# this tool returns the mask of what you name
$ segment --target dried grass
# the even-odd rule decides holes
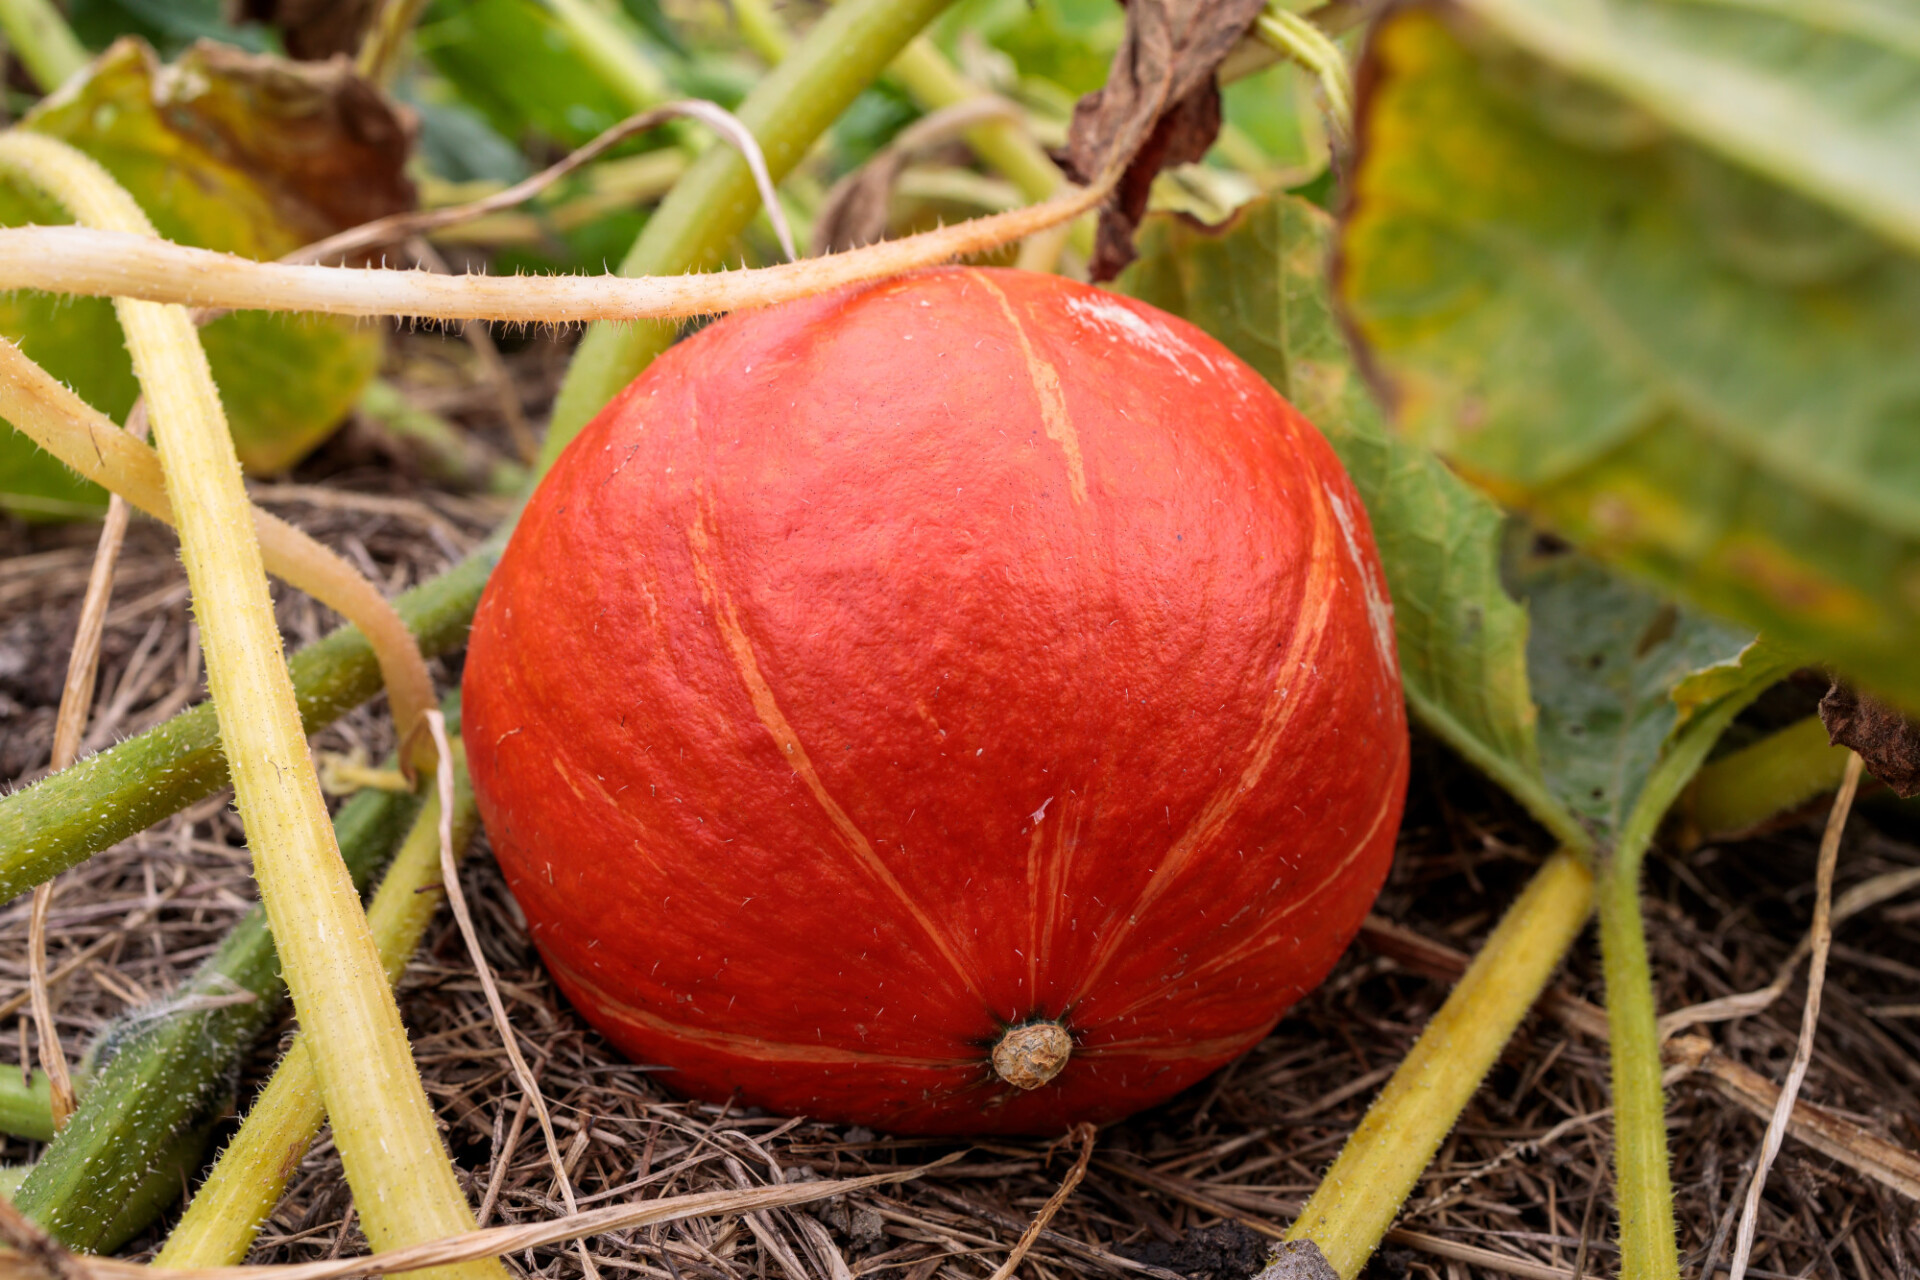
[[[500,993],[554,1116],[565,1166],[583,1210],[640,1199],[899,1171],[958,1152],[955,1162],[912,1181],[806,1206],[614,1230],[587,1242],[601,1273],[664,1280],[983,1280],[996,1270],[1071,1169],[1076,1152],[1047,1139],[925,1143],[674,1099],[655,1071],[624,1061],[561,1002],[539,966],[491,859],[473,857],[461,874]],[[1105,1276],[1242,1280],[1262,1241],[1287,1222],[1444,992],[1414,950],[1356,945],[1327,981],[1250,1054],[1170,1103],[1103,1131],[1083,1181],[1036,1240],[1019,1273],[1041,1280]],[[1598,961],[1584,944],[1559,983],[1559,1016],[1536,1010],[1446,1143],[1372,1274],[1452,1280],[1477,1273],[1570,1277],[1614,1270],[1605,1048],[1578,1002],[1600,999]],[[61,1039],[73,1050],[113,1016],[172,990],[254,899],[237,823],[218,796],[66,874],[50,920]],[[528,1224],[565,1212],[457,930],[443,917],[405,976],[401,1003],[455,1163],[485,1225]],[[1662,1009],[1763,989],[1808,929],[1818,827],[1799,826],[1754,839],[1650,859],[1647,908]],[[1920,1150],[1920,912],[1909,894],[1874,905],[1837,928],[1820,1029],[1802,1096],[1897,1148]],[[1472,950],[1546,849],[1513,806],[1439,748],[1422,742],[1399,856],[1378,912],[1442,949]],[[395,591],[439,571],[482,535],[502,504],[424,488],[363,432],[349,432],[304,468],[277,508]],[[1916,1203],[1791,1137],[1764,1192],[1750,1275],[1913,1280],[1920,1251]],[[45,766],[66,653],[94,546],[92,528],[0,527],[0,778],[22,783]],[[182,573],[166,532],[141,519],[131,529],[108,621],[90,750],[201,696]],[[1670,1108],[1683,1259],[1691,1272],[1726,1252],[1763,1127],[1722,1074],[1701,1071],[1676,1082]],[[251,1260],[287,1264],[347,1257],[363,1250],[336,1155],[323,1137],[308,1156]],[[435,409],[472,423],[503,455],[511,448],[497,404],[458,338],[410,333],[398,376]],[[1840,856],[1837,892],[1920,867],[1920,821],[1868,800],[1854,818]],[[1793,1053],[1804,976],[1771,1008],[1706,1029],[1724,1060],[1777,1083]],[[0,1013],[20,1019],[26,999],[27,898],[0,909]],[[318,736],[322,749],[380,756],[392,743],[379,713],[363,709]],[[550,393],[562,353],[542,339],[507,356],[532,411]],[[557,1241],[515,1251],[508,1262],[527,1275],[580,1276],[580,1257]],[[306,600],[282,594],[280,620],[294,643],[318,637],[332,621]],[[239,1088],[243,1099],[263,1081],[287,1027],[253,1056]],[[0,1160],[31,1159],[33,1144],[7,1139]],[[7,1037],[0,1061],[19,1062],[25,1031]],[[151,1234],[128,1253],[143,1258],[161,1238]]]

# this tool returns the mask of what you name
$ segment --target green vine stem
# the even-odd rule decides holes
[[[666,77],[643,53],[617,23],[588,0],[542,0],[567,35],[577,55],[634,111],[643,110],[674,96]]]
[[[155,1260],[156,1267],[181,1269],[241,1264],[326,1117],[304,1033],[296,1038]],[[439,830],[440,796],[430,792],[367,911],[388,982],[395,985],[442,900]],[[479,820],[458,738],[452,744],[454,777],[453,846],[457,854],[468,846]]]
[[[1791,659],[1760,660],[1744,685],[1691,715],[1647,780],[1611,850],[1603,851],[1596,866],[1596,894],[1608,1015],[1614,1113],[1616,1197],[1619,1208],[1622,1280],[1678,1280],[1677,1227],[1673,1208],[1657,1010],[1640,901],[1642,864],[1659,824],[1734,717],[1761,692],[1796,666]]]
[[[1704,838],[1725,837],[1753,830],[1777,815],[1790,811],[1839,786],[1848,761],[1848,749],[1830,744],[1824,724],[1814,715],[1791,725],[1702,767],[1687,791],[1684,805],[1695,831]]]
[[[1593,877],[1579,856],[1564,848],[1547,861],[1506,914],[1386,1085],[1287,1234],[1287,1240],[1312,1240],[1342,1280],[1352,1280],[1363,1268],[1464,1107],[1586,923],[1593,903]]]
[[[52,92],[87,64],[89,56],[51,0],[0,0],[0,25],[12,50],[43,92]]]
[[[1317,78],[1336,134],[1343,139],[1350,137],[1353,120],[1353,86],[1345,55],[1321,27],[1275,0],[1269,0],[1265,10],[1254,24],[1254,36],[1275,51],[1291,58]]]
[[[22,1071],[0,1070],[0,1131],[29,1141],[48,1142],[54,1137],[50,1079],[44,1070],[34,1070],[30,1077]]]
[[[845,0],[824,14],[795,49],[757,84],[735,113],[760,142],[769,169],[776,181],[790,171],[845,108],[951,0]],[[655,211],[618,270],[625,276],[668,275],[711,268],[753,218],[760,202],[747,164],[731,149],[710,148]],[[619,326],[602,323],[591,326],[574,355],[559,393],[537,468],[540,475],[599,409],[674,341],[677,325],[658,321]]]
[[[1652,978],[1639,899],[1641,858],[1615,855],[1602,870],[1598,886],[1600,933],[1609,1020],[1615,1136],[1615,1166],[1623,1280],[1677,1280],[1679,1270]]]
[[[744,40],[769,67],[785,60],[792,48],[792,41],[784,23],[767,0],[733,0],[731,7],[733,18]]]
[[[144,1229],[181,1194],[182,1180],[202,1162],[208,1125],[225,1111],[237,1065],[281,1009],[286,990],[265,913],[258,905],[240,919],[190,979],[163,1001],[120,1017],[100,1034],[87,1058],[100,1066],[84,1079],[80,1105],[70,1123],[49,1146],[17,1195],[18,1206],[70,1247],[108,1253]],[[364,886],[398,843],[419,803],[412,795],[364,791],[344,804],[333,823],[341,854],[357,886]],[[50,1127],[51,1116],[30,1114],[23,1107],[0,1110],[0,1128],[31,1138],[21,1123]],[[147,1207],[141,1214],[122,1208],[136,1203]]]
[[[233,440],[195,326],[185,308],[117,298],[116,305],[154,428],[202,636],[208,679],[263,902],[334,1120],[334,1135],[368,1235],[376,1250],[470,1230],[474,1220],[440,1140],[391,990],[376,978],[377,950],[340,855],[283,662],[281,644]],[[95,162],[58,141],[14,131],[0,137],[0,165],[62,202],[81,223],[139,237],[155,234],[141,209]],[[448,1275],[503,1276],[498,1262],[454,1269]]]

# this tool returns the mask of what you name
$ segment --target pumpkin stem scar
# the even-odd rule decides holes
[[[1072,1051],[1072,1038],[1057,1022],[1042,1021],[1009,1028],[994,1045],[991,1058],[994,1071],[1001,1079],[1023,1090],[1037,1089],[1051,1081],[1066,1065]]]

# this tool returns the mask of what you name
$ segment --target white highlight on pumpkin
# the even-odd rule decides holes
[[[1377,651],[1383,663],[1391,668],[1395,666],[1392,605],[1382,597],[1374,575],[1361,554],[1352,516],[1338,495],[1328,492],[1327,497],[1336,518],[1348,556],[1362,581],[1369,620]]]
[[[1071,314],[1160,357],[1171,363],[1185,380],[1197,385],[1203,380],[1191,367],[1197,362],[1212,372],[1219,372],[1211,358],[1167,326],[1134,310],[1118,300],[1097,296],[1076,296],[1066,299],[1066,307]]]
[[[1055,797],[1049,796],[1030,816],[1031,822],[1037,826],[1043,819],[1046,811]]]

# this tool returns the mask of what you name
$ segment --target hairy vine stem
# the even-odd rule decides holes
[[[237,1265],[243,1262],[299,1163],[326,1118],[305,1032],[298,1034],[155,1259],[156,1268],[175,1269]],[[457,737],[447,760],[454,778],[450,807],[444,781],[436,782],[366,910],[388,984],[396,984],[440,904],[443,829],[456,854],[465,851],[478,825],[478,815]]]
[[[1384,1236],[1466,1104],[1585,925],[1593,905],[1593,876],[1579,856],[1564,848],[1550,858],[1507,911],[1462,978],[1395,1071],[1288,1232],[1287,1240],[1312,1240],[1342,1280],[1353,1280]]]
[[[780,303],[994,249],[1076,217],[1097,205],[1109,188],[1105,182],[1045,202],[822,258],[763,268],[686,275],[537,277],[445,276],[426,271],[311,266],[267,263],[122,232],[76,227],[25,227],[0,230],[0,289],[29,288],[72,295],[125,297],[197,307],[535,323],[684,318]]]

